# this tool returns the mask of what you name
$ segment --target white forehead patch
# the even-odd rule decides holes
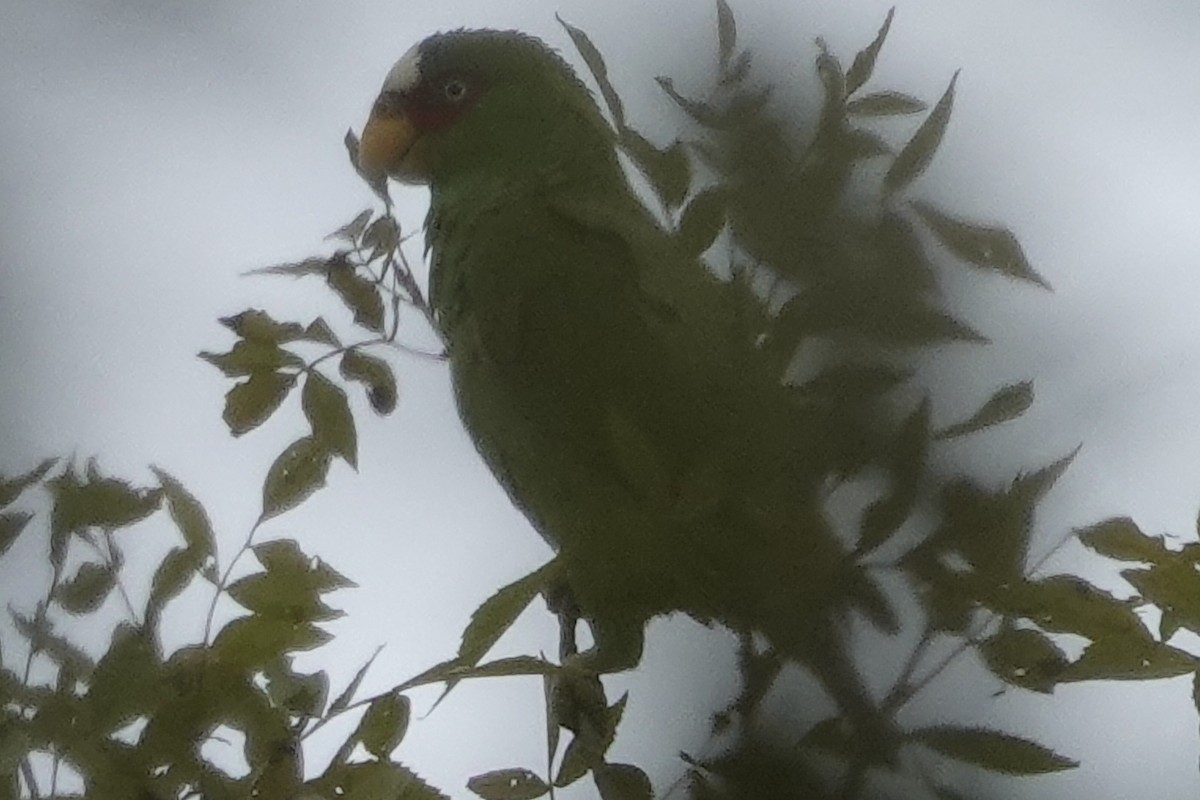
[[[419,44],[413,46],[396,62],[387,75],[382,87],[384,91],[407,92],[416,86],[420,79],[420,53]]]

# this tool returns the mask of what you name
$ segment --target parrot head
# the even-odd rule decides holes
[[[370,177],[388,176],[409,183],[440,185],[477,173],[519,176],[563,168],[576,148],[593,146],[597,139],[611,147],[611,132],[588,91],[566,62],[540,40],[516,31],[459,30],[432,35],[411,48],[388,72],[361,136],[358,165]]]

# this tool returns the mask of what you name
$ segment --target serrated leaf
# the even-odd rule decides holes
[[[332,716],[340,712],[349,706],[368,670],[381,651],[382,647],[378,647],[372,655],[359,669],[351,681],[330,706],[328,714]]]
[[[678,227],[677,236],[682,252],[688,257],[698,257],[710,248],[725,225],[728,201],[725,191],[719,187],[710,187],[697,194],[682,211]]]
[[[339,239],[352,242],[358,239],[366,226],[372,215],[372,209],[366,209],[357,214],[353,219],[326,236],[326,240],[335,239]]]
[[[1060,755],[1040,744],[1024,738],[988,729],[945,725],[917,729],[910,733],[910,738],[950,758],[998,773],[1012,775],[1030,775],[1057,772],[1075,768],[1078,762]]]
[[[162,490],[135,488],[127,482],[99,476],[82,481],[73,473],[67,473],[49,482],[54,504],[51,516],[51,536],[91,527],[113,529],[131,525],[147,517],[159,507],[162,495]]]
[[[395,220],[390,216],[385,216],[378,217],[364,232],[362,238],[362,246],[371,250],[368,260],[372,261],[380,255],[392,252],[400,241],[400,230]]]
[[[560,668],[556,665],[543,659],[531,656],[516,656],[499,659],[476,666],[465,665],[457,658],[444,661],[407,680],[395,688],[401,691],[437,683],[495,677],[542,676],[555,674]]]
[[[865,48],[856,54],[846,78],[846,94],[851,94],[867,82],[873,72],[879,53],[889,31],[894,15],[895,7],[891,7],[882,25],[873,41]]]
[[[296,374],[277,372],[256,372],[245,381],[236,384],[227,392],[223,414],[223,418],[233,436],[239,436],[256,428],[268,419],[280,406],[296,382]]]
[[[1030,629],[1006,628],[983,642],[980,646],[980,651],[992,672],[1003,681],[1028,690],[1049,694],[1057,683],[1068,662],[1062,651],[1043,633]]]
[[[294,341],[303,337],[303,328],[298,323],[290,322],[285,323],[276,321],[266,312],[259,309],[249,309],[236,315],[219,319],[220,323],[234,332],[243,339],[263,341],[278,344]]]
[[[358,349],[346,351],[340,362],[339,371],[344,378],[364,384],[367,389],[368,400],[374,411],[382,416],[394,410],[397,399],[397,384],[390,366],[383,360],[365,353]]]
[[[326,281],[352,313],[354,323],[376,333],[382,333],[384,329],[384,305],[379,289],[374,282],[361,275],[350,265],[329,268]]]
[[[263,486],[263,508],[260,518],[260,523],[297,506],[325,484],[332,453],[324,444],[311,437],[303,437],[284,450],[271,466]]]
[[[241,274],[248,276],[253,275],[280,275],[294,277],[300,277],[306,275],[325,275],[329,258],[321,257],[311,257],[297,262],[289,262],[248,270]]]
[[[267,666],[283,654],[315,649],[331,640],[332,635],[310,623],[297,624],[285,619],[255,615],[234,620],[224,627],[216,637],[210,649],[212,658],[217,659],[223,668],[239,671],[255,670]]]
[[[559,563],[555,559],[536,570],[499,589],[476,609],[463,633],[458,655],[459,663],[475,665],[512,625],[539,593],[559,571]]]
[[[410,700],[400,693],[393,693],[378,698],[369,705],[358,727],[358,738],[369,753],[382,760],[386,760],[403,739],[409,723],[411,711]]]
[[[613,742],[627,702],[627,693],[611,706],[603,707],[603,697],[600,698],[601,706],[596,713],[581,715],[579,728],[565,752],[557,774],[554,778],[554,785],[558,787],[568,786],[599,765],[603,763],[605,755]],[[569,671],[565,670],[559,673],[560,678]]]
[[[216,366],[227,377],[241,377],[267,373],[286,367],[302,368],[305,362],[298,356],[281,348],[276,342],[263,339],[243,339],[238,341],[228,353],[218,354],[206,351],[199,353],[200,358]]]
[[[1017,238],[1007,229],[982,225],[951,216],[923,201],[913,201],[912,206],[946,248],[957,257],[973,265],[998,272],[1008,277],[1032,283],[1046,290],[1052,290],[1051,285],[1029,263]]]
[[[643,770],[631,764],[615,763],[603,763],[594,768],[594,778],[601,800],[653,800],[653,790],[649,778]]]
[[[1174,554],[1166,548],[1162,537],[1152,537],[1145,535],[1130,517],[1114,517],[1078,530],[1078,535],[1081,542],[1101,555],[1121,561],[1146,562],[1157,562],[1162,559],[1172,558]]]
[[[883,180],[883,189],[885,194],[890,194],[908,185],[928,167],[942,139],[949,121],[953,105],[954,91],[959,72],[956,71],[944,93],[934,108],[896,158]]]
[[[112,568],[104,564],[84,563],[73,578],[61,583],[55,588],[54,597],[64,610],[73,614],[89,613],[100,607],[116,584],[116,576]]]
[[[159,480],[165,496],[169,513],[178,528],[188,548],[200,563],[215,555],[215,537],[207,513],[201,503],[183,487],[181,483],[164,470],[152,465],[151,470]]]
[[[1016,419],[1031,407],[1034,397],[1032,380],[1008,385],[996,391],[981,408],[967,420],[951,425],[936,433],[934,439],[945,440],[971,434]]]
[[[657,148],[636,131],[626,128],[620,132],[620,145],[643,173],[669,208],[676,208],[685,199],[691,180],[691,166],[684,145],[679,141],[675,141],[665,150]]]
[[[655,79],[660,87],[671,99],[677,105],[698,123],[711,129],[718,130],[729,128],[733,121],[721,113],[717,108],[710,104],[689,99],[678,92],[670,78],[660,76]]]
[[[309,341],[326,344],[336,347],[342,347],[341,343],[339,339],[322,317],[318,317],[304,329],[304,338]]]
[[[316,370],[312,370],[307,375],[302,394],[302,406],[305,416],[312,428],[313,437],[320,441],[336,455],[340,456],[353,468],[357,469],[357,435],[354,421],[345,392]]]
[[[15,541],[22,531],[33,517],[32,513],[20,512],[2,512],[0,516],[0,557],[4,554]]]
[[[1132,636],[1101,639],[1087,646],[1081,656],[1063,672],[1060,682],[1108,680],[1128,680],[1141,681],[1174,678],[1197,671],[1197,659],[1188,653],[1154,640],[1147,635],[1140,638]]]
[[[990,588],[981,599],[986,606],[1001,614],[1029,619],[1044,630],[1055,633],[1074,633],[1093,640],[1123,640],[1140,641],[1146,638],[1147,634],[1131,603],[1116,599],[1110,594],[1075,576],[1058,575],[1034,581],[1025,580]]]
[[[493,771],[472,777],[468,780],[467,789],[485,800],[533,800],[548,793],[550,788],[543,779],[528,769],[511,768]]]
[[[726,0],[717,0],[717,16],[719,67],[722,72],[726,71],[736,45],[736,23],[733,13]]]
[[[564,27],[600,90],[615,126],[619,130],[626,128],[623,104],[619,96],[609,80],[605,63],[603,57],[587,35],[582,30],[567,23],[556,14],[557,21]]]
[[[0,508],[5,507],[11,503],[24,491],[45,476],[54,465],[58,462],[58,458],[48,458],[31,471],[15,478],[7,479],[0,479]]]
[[[881,116],[904,115],[922,112],[927,108],[927,104],[923,101],[910,95],[894,91],[882,91],[848,101],[845,107],[847,113],[859,116]]]
[[[195,551],[177,547],[170,550],[156,569],[152,578],[151,589],[147,604],[146,618],[148,626],[152,627],[156,623],[163,608],[169,601],[184,591],[195,575],[199,574],[203,562],[197,559]]]

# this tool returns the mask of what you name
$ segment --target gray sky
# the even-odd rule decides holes
[[[355,0],[339,4],[7,1],[0,33],[0,441],[0,474],[24,469],[46,454],[98,455],[107,471],[148,481],[147,463],[168,469],[207,505],[228,557],[258,515],[258,487],[273,457],[303,430],[296,405],[241,441],[229,437],[219,415],[227,380],[193,354],[229,346],[215,319],[253,305],[283,318],[344,320],[321,284],[238,277],[246,269],[306,256],[325,246],[320,239],[372,201],[349,167],[340,141],[347,127],[360,128],[385,72],[409,45],[432,31],[461,25],[523,28],[575,56],[553,13],[587,30],[605,54],[633,121],[652,134],[668,130],[653,75],[677,74],[713,52],[713,9],[706,3],[563,2],[402,4]],[[925,379],[962,371],[978,376],[977,396],[941,398],[935,413],[946,422],[976,405],[1001,381],[1035,378],[1039,402],[1023,421],[946,456],[998,478],[1085,447],[1042,510],[1046,540],[1112,513],[1130,514],[1149,532],[1191,536],[1200,499],[1200,429],[1194,424],[1200,357],[1196,356],[1200,189],[1196,134],[1200,126],[1200,7],[1186,0],[1060,4],[966,0],[901,0],[875,80],[932,100],[961,66],[954,117],[942,149],[918,191],[958,214],[1011,225],[1035,266],[1056,287],[1053,296],[993,281],[996,303],[970,309],[969,319],[995,340],[990,350],[948,351],[929,366]],[[331,627],[338,639],[300,666],[330,668],[336,691],[378,644],[387,644],[363,690],[379,690],[454,653],[463,623],[488,592],[539,564],[548,553],[494,484],[456,421],[443,367],[399,357],[400,408],[379,421],[359,402],[360,471],[334,466],[330,488],[263,530],[263,538],[293,536],[361,585],[334,598],[349,615]],[[1196,795],[1197,726],[1186,680],[1147,686],[1059,689],[1054,699],[947,699],[982,723],[1012,720],[1085,761],[1078,773],[1035,785],[1076,797],[1143,797],[1149,772],[1162,775],[1161,799]],[[543,764],[539,683],[511,680],[463,687],[437,713],[415,725],[397,756],[457,797],[468,774],[506,766]],[[729,660],[706,645],[727,638],[680,620],[658,625],[644,673],[625,682],[656,702],[630,704],[629,731],[655,720],[684,728],[680,736],[619,740],[616,755],[652,766],[703,737],[707,719],[686,701]],[[846,60],[873,36],[889,4],[865,1],[770,3],[736,5],[744,43],[767,46],[767,60],[808,77],[817,34]],[[0,599],[32,603],[44,558],[28,535],[0,565]],[[554,629],[535,614],[506,647],[509,652],[553,651]],[[400,188],[401,220],[414,231],[423,216],[424,192]],[[178,614],[179,642],[199,636],[198,613]],[[148,566],[167,546],[148,538],[132,549]],[[696,674],[675,682],[681,664]]]

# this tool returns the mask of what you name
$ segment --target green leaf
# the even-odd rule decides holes
[[[322,317],[318,317],[304,329],[304,338],[309,341],[326,344],[335,347],[342,347],[341,343],[339,339]]]
[[[366,750],[380,760],[386,760],[403,739],[408,727],[411,712],[410,701],[406,696],[394,692],[376,699],[368,707],[358,727],[358,737]]]
[[[709,187],[696,195],[681,212],[677,235],[683,253],[690,257],[698,257],[710,248],[726,224],[727,194],[719,187]]]
[[[332,716],[342,711],[350,705],[368,670],[383,648],[379,647],[367,661],[359,669],[352,680],[337,698],[330,704],[328,715]]]
[[[935,434],[935,439],[944,440],[972,434],[1017,418],[1031,407],[1034,397],[1032,380],[1008,385],[996,391],[980,409],[966,421],[953,424]]]
[[[567,23],[556,13],[556,18],[568,33],[576,49],[582,57],[588,69],[600,90],[617,130],[623,130],[626,126],[622,101],[609,80],[605,63],[603,57],[587,35],[582,30]]]
[[[368,260],[372,261],[380,255],[390,253],[395,249],[400,240],[400,230],[395,220],[390,216],[380,216],[364,232],[362,238],[362,246],[371,250]]]
[[[311,437],[303,437],[288,447],[276,459],[269,470],[263,486],[263,509],[259,521],[263,522],[297,506],[325,484],[332,454],[325,444]]]
[[[328,270],[328,265],[331,259],[324,257],[312,257],[298,262],[289,262],[245,271],[242,275],[278,275],[294,277],[300,277],[306,275],[325,275]]]
[[[367,389],[368,401],[376,413],[383,415],[391,413],[395,409],[397,398],[397,383],[390,367],[384,360],[366,354],[357,349],[346,351],[341,360],[339,371],[344,378],[364,384]]]
[[[304,413],[312,428],[314,438],[320,441],[333,453],[341,457],[352,467],[357,468],[357,437],[355,425],[345,392],[315,369],[308,373],[302,393],[302,406]]]
[[[734,120],[728,118],[711,104],[689,99],[677,91],[672,80],[666,77],[658,76],[656,81],[665,93],[684,111],[698,123],[711,129],[720,130],[730,128]]]
[[[1142,681],[1173,678],[1196,672],[1200,664],[1195,657],[1178,649],[1154,640],[1148,634],[1141,636],[1114,636],[1098,640],[1087,646],[1081,656],[1067,667],[1060,677],[1060,683],[1081,681],[1114,680],[1127,680]]]
[[[54,505],[51,517],[51,535],[61,534],[89,527],[98,527],[110,530],[131,525],[147,517],[158,508],[163,493],[158,489],[133,488],[128,482],[94,475],[82,481],[78,475],[69,472],[52,480],[48,484],[52,494]]]
[[[895,7],[891,7],[882,25],[873,41],[855,56],[846,79],[846,93],[850,95],[867,82],[873,72],[878,55],[889,31],[894,15]]]
[[[89,682],[86,706],[90,723],[98,731],[111,731],[131,721],[139,715],[154,713],[163,701],[163,695],[171,689],[165,684],[161,657],[154,640],[154,634],[125,622],[116,628],[107,651],[96,665]]]
[[[1162,537],[1152,537],[1145,535],[1130,517],[1114,517],[1078,530],[1078,537],[1083,544],[1104,556],[1121,561],[1144,562],[1154,563],[1177,556],[1166,548]]]
[[[594,778],[601,800],[653,800],[653,792],[651,782],[645,772],[634,765],[619,763],[601,763],[594,768]]]
[[[376,333],[382,333],[384,329],[384,305],[379,289],[374,282],[360,274],[351,265],[347,264],[337,266],[331,265],[326,277],[329,285],[353,314],[354,323]]]
[[[222,667],[238,671],[249,671],[263,668],[275,661],[282,654],[315,649],[331,640],[332,635],[310,623],[296,623],[280,618],[255,615],[236,619],[225,626],[216,637],[211,648],[211,655]]]
[[[683,142],[675,141],[665,150],[657,148],[636,131],[627,128],[620,131],[620,145],[644,174],[664,202],[671,208],[677,208],[685,198],[691,182],[691,165]]]
[[[890,194],[908,185],[928,167],[941,141],[949,121],[952,109],[955,85],[959,74],[957,70],[943,95],[909,142],[898,155],[883,180],[883,187],[885,194]]]
[[[203,562],[197,558],[196,552],[190,549],[176,547],[169,552],[155,570],[152,580],[150,593],[147,603],[146,620],[148,626],[152,627],[157,623],[161,611],[169,601],[182,593],[190,583],[193,577],[199,573]]]
[[[300,792],[296,798],[306,798],[312,793],[321,798],[337,798],[341,800],[450,800],[447,796],[431,786],[413,772],[399,763],[373,761],[361,763],[335,763],[330,765],[324,775],[307,785],[312,792]]]
[[[304,362],[300,357],[281,348],[276,342],[266,339],[243,339],[238,341],[228,353],[218,354],[205,351],[200,353],[200,357],[217,367],[228,377],[250,376],[267,373],[286,367],[303,368]]]
[[[14,542],[34,515],[24,512],[2,512],[0,516],[0,557],[4,554]]]
[[[605,755],[613,742],[627,702],[627,694],[622,696],[617,702],[607,708],[603,707],[603,694],[600,695],[600,706],[595,713],[584,713],[580,715],[581,723],[565,752],[557,774],[554,779],[554,785],[558,787],[568,786],[596,767],[603,763]],[[567,669],[559,673],[559,678],[572,674]]]
[[[558,574],[560,566],[557,560],[552,560],[543,566],[498,590],[476,609],[463,633],[458,656],[459,663],[474,665],[487,653],[523,612],[543,588]]]
[[[353,242],[361,235],[372,215],[372,209],[365,209],[355,216],[355,218],[340,227],[336,230],[325,237],[327,239],[339,239]]]
[[[941,243],[955,256],[975,266],[997,272],[1008,277],[1032,283],[1046,290],[1052,290],[1051,285],[1030,265],[1017,238],[1007,229],[987,226],[954,217],[923,201],[913,201],[912,207],[928,225]]]
[[[493,771],[472,777],[468,780],[467,787],[470,791],[486,800],[533,800],[548,793],[550,788],[543,779],[528,769],[511,768]]]
[[[1062,756],[1039,744],[1024,738],[992,730],[945,725],[916,729],[909,734],[912,739],[950,758],[995,772],[1012,775],[1030,775],[1057,772],[1075,768],[1078,762]]]
[[[899,432],[888,455],[888,465],[892,483],[889,493],[869,506],[863,517],[858,548],[861,553],[870,552],[888,540],[909,517],[917,500],[919,485],[926,473],[926,461],[929,438],[930,404],[927,397],[909,417]]]
[[[84,563],[74,577],[55,586],[54,597],[64,610],[73,614],[89,613],[99,608],[116,584],[116,576],[112,568],[106,564]]]
[[[164,470],[152,465],[151,469],[159,480],[165,496],[169,513],[178,528],[188,548],[200,562],[204,561],[215,556],[215,537],[207,513],[198,500],[185,489],[181,483]]]
[[[1017,629],[1009,627],[984,641],[980,646],[980,650],[988,666],[997,677],[1013,685],[1032,691],[1050,694],[1068,663],[1062,651],[1046,636],[1038,631],[1030,629]]]
[[[276,665],[267,668],[264,673],[267,683],[267,692],[273,704],[290,715],[302,718],[316,718],[320,715],[328,697],[329,685],[329,677],[324,671],[308,674],[302,674],[292,671],[289,663],[291,659],[286,658],[281,661],[289,665],[285,668]]]
[[[718,36],[719,67],[722,72],[726,71],[736,45],[736,23],[733,13],[726,0],[717,0]]]
[[[9,479],[0,479],[0,508],[6,507],[16,499],[27,488],[43,478],[58,461],[58,458],[47,458],[38,467],[23,475]]]
[[[927,108],[927,104],[923,101],[910,95],[894,91],[882,91],[848,101],[845,108],[847,113],[859,116],[883,116],[904,115],[922,112]]]
[[[278,344],[294,341],[304,337],[304,328],[295,322],[282,323],[275,320],[266,312],[258,309],[249,309],[233,316],[222,318],[218,321],[244,339],[261,341]]]
[[[442,662],[407,680],[395,688],[401,691],[441,682],[458,682],[471,679],[496,677],[539,676],[552,675],[559,671],[560,667],[541,658],[530,656],[516,656],[499,659],[476,666],[465,665],[457,658]]]
[[[984,593],[981,599],[987,607],[1007,616],[1027,618],[1048,632],[1077,634],[1093,640],[1115,639],[1144,640],[1147,635],[1132,603],[1115,599],[1112,595],[1075,576],[1059,575],[1033,581],[1026,580],[997,586]]]
[[[227,392],[223,418],[233,436],[239,436],[256,428],[268,419],[280,406],[296,382],[296,375],[278,372],[259,372],[251,375],[248,380],[236,384]]]

